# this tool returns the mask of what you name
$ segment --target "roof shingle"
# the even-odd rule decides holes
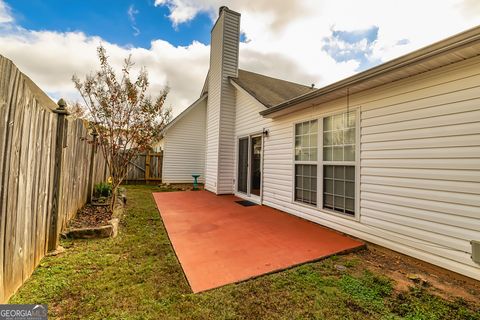
[[[260,102],[268,108],[304,94],[313,90],[312,87],[274,78],[244,70],[239,69],[237,78],[231,78],[232,80]]]

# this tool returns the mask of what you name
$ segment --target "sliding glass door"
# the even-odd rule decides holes
[[[238,177],[237,182],[238,180],[237,190],[240,192],[247,193],[248,191],[247,186],[248,188],[248,169],[249,137],[239,139],[238,148]]]
[[[257,196],[260,196],[261,180],[261,166],[262,144],[262,136],[256,136],[251,138],[250,165],[251,170],[250,171],[250,193]]]
[[[260,135],[246,137],[238,139],[238,159],[237,182],[237,191],[245,194],[249,196],[255,196],[260,197],[261,193],[262,173],[262,136]]]

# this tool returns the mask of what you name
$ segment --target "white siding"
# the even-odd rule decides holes
[[[329,102],[267,122],[250,118],[240,112],[249,108],[239,93],[237,109],[237,134],[257,131],[267,126],[271,133],[265,140],[263,203],[358,237],[480,280],[480,265],[474,263],[470,257],[471,249],[469,240],[480,240],[480,58],[475,58],[351,96],[350,101],[352,108],[360,108],[361,119],[360,172],[360,213],[358,219],[346,218],[317,209],[297,204],[292,201],[293,177],[293,126],[295,122],[318,118],[334,111],[345,110],[346,99]]]
[[[189,183],[193,182],[192,174],[196,173],[201,175],[199,181],[204,183],[205,157],[206,106],[206,100],[203,100],[174,124],[166,133],[164,139],[164,153],[162,173],[162,182],[167,183]]]
[[[240,137],[261,132],[263,128],[269,124],[273,120],[259,116],[259,113],[267,108],[259,102],[245,91],[240,88],[236,90],[236,100],[237,104],[236,106],[235,129],[235,135],[237,139]]]
[[[235,161],[234,154],[235,140],[234,142],[235,106],[235,88],[231,85],[228,77],[238,77],[238,61],[240,16],[235,13],[229,12],[225,12],[224,35],[224,46],[223,53],[224,57],[223,66],[222,92],[220,113],[221,117],[220,124],[219,169],[218,185],[217,194],[229,194],[233,193],[234,174],[234,167]]]
[[[228,77],[236,77],[238,73],[238,58],[240,14],[224,8],[212,31],[210,65],[208,91],[209,96],[207,110],[207,139],[206,162],[206,189],[219,194],[226,194],[233,193],[234,165],[234,132],[235,110],[235,92],[233,87],[229,82]]]
[[[207,110],[206,143],[205,186],[206,189],[215,193],[217,192],[218,168],[219,133],[220,104],[222,69],[222,54],[223,48],[221,40],[223,32],[223,19],[219,19],[212,31],[211,38],[210,66],[208,78],[208,95]]]
[[[235,129],[235,164],[234,181],[237,180],[238,156],[238,138],[254,134],[257,134],[262,131],[264,127],[268,127],[272,120],[260,116],[259,113],[267,108],[259,102],[245,91],[239,87],[237,87],[236,94],[236,106]],[[245,194],[237,193],[235,194],[241,197],[246,198]],[[235,184],[234,190],[238,189]]]

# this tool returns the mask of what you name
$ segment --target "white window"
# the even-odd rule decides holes
[[[351,216],[355,216],[356,200],[356,126],[357,118],[356,111],[332,115],[319,120],[313,120],[295,124],[294,195],[295,201]],[[321,190],[317,190],[317,177],[322,177],[323,181],[318,185]],[[319,140],[324,142],[320,144],[322,149],[318,153]]]
[[[301,202],[307,204],[317,206],[317,183],[318,141],[318,124],[317,120],[312,120],[295,125],[295,190],[294,197],[295,201]]]
[[[323,182],[322,207],[331,210],[353,216],[355,215],[355,163],[356,157],[355,153],[356,119],[356,112],[338,114],[323,118],[323,160],[322,158]]]

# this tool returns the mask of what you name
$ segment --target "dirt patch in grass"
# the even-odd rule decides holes
[[[480,292],[480,282],[419,260],[369,243],[368,250],[358,253],[357,257],[362,259],[364,266],[370,270],[377,273],[382,273],[395,281],[395,289],[398,291],[407,291],[414,287],[421,287],[429,292],[445,299],[452,300],[460,298],[472,302],[479,302]]]
[[[127,186],[129,197],[126,214],[122,218],[120,231],[117,238],[86,240],[62,240],[66,252],[58,256],[44,258],[32,276],[17,293],[10,299],[10,303],[47,303],[49,308],[49,319],[356,319],[463,319],[480,319],[480,303],[462,298],[463,294],[453,294],[446,299],[437,294],[434,286],[426,286],[415,282],[398,290],[397,279],[391,275],[402,270],[404,261],[395,262],[398,256],[383,255],[371,250],[360,251],[343,256],[334,256],[327,259],[197,294],[192,293],[173,250],[155,205],[151,192],[160,192],[164,188],[145,186]],[[449,290],[470,290],[459,282],[452,282]],[[405,265],[405,273],[411,267]]]
[[[109,224],[108,220],[109,221],[112,217],[112,212],[108,205],[94,205],[86,204],[82,209],[78,210],[76,217],[69,222],[69,228],[87,228],[104,226]]]

